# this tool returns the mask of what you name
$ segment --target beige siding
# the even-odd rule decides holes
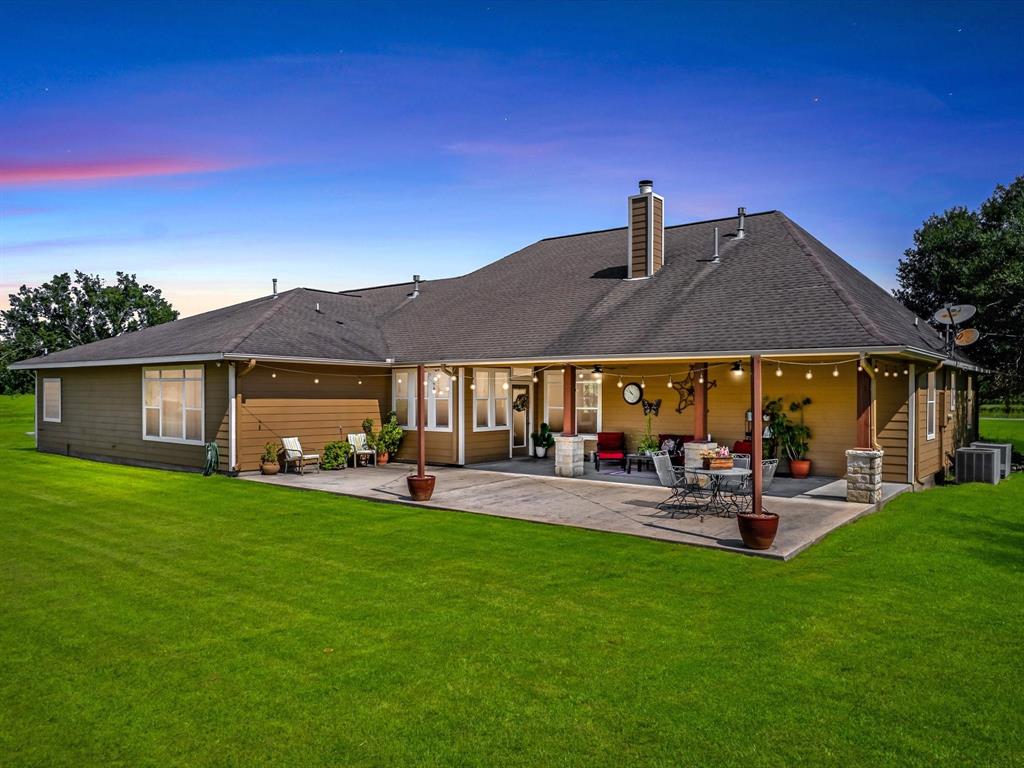
[[[648,233],[647,208],[647,198],[642,197],[631,200],[632,239],[631,244],[632,273],[633,277],[641,277],[647,275],[647,258],[646,260]]]
[[[468,388],[473,379],[473,368],[465,368],[466,377],[463,389],[462,415],[465,420],[465,464],[498,460],[508,458],[510,454],[510,429],[474,432],[473,404],[472,391]]]
[[[200,469],[205,461],[205,448],[200,445],[187,445],[142,439],[142,366],[107,366],[93,368],[72,368],[38,373],[40,378],[60,378],[62,382],[62,411],[60,423],[42,421],[42,401],[40,401],[37,429],[39,450],[89,458],[104,459],[123,463]],[[207,363],[204,370],[205,408],[204,440],[216,440],[220,451],[222,469],[226,469],[228,449],[227,437],[228,403],[227,365]]]
[[[906,376],[888,377],[879,374],[876,383],[876,397],[877,407],[876,424],[878,441],[884,451],[883,466],[883,481],[907,483],[908,425],[908,380]]]
[[[664,201],[656,197],[653,200],[653,271],[657,272],[664,264]]]
[[[391,380],[388,368],[301,365],[291,364],[272,367],[260,365],[244,376],[245,365],[239,363],[237,387],[238,410],[237,419],[238,440],[237,457],[240,471],[258,470],[260,456],[266,442],[280,443],[283,437],[299,437],[304,450],[321,453],[326,442],[346,439],[347,434],[362,431],[362,420],[372,418],[379,429],[382,417],[391,407]]]

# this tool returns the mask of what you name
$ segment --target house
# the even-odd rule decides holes
[[[778,210],[665,227],[663,200],[647,180],[627,200],[626,227],[544,239],[462,277],[338,291],[295,288],[243,303],[18,363],[11,367],[36,370],[38,450],[142,465],[195,468],[203,465],[205,442],[217,441],[222,471],[255,470],[264,444],[294,434],[314,451],[394,409],[407,432],[397,459],[416,457],[417,364],[426,367],[424,442],[427,462],[462,465],[531,453],[530,433],[542,422],[587,441],[598,431],[625,431],[632,446],[645,428],[644,400],[656,433],[707,436],[727,445],[757,434],[749,380],[755,364],[765,396],[813,400],[806,412],[815,474],[843,476],[849,447],[882,447],[884,480],[926,484],[945,469],[954,447],[976,435],[976,368],[947,354],[943,336]],[[626,402],[630,384],[640,385],[642,402]]]

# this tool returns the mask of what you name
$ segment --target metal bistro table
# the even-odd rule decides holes
[[[729,469],[713,469],[693,468],[686,471],[708,477],[711,488],[711,497],[707,505],[709,514],[731,516],[738,508],[733,498],[726,498],[729,488],[723,488],[723,482],[732,479],[741,479],[751,475],[751,469],[734,467]]]

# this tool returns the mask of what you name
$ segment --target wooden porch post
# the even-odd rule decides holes
[[[425,393],[425,369],[424,365],[417,365],[417,390],[416,409],[417,431],[417,476],[422,478],[425,474],[425,430],[426,416]]]
[[[561,434],[565,436],[576,436],[576,367],[572,365],[566,365],[563,374],[563,430]]]
[[[708,368],[706,362],[695,367],[699,377],[703,379],[703,383],[695,383],[694,388],[694,438],[698,441],[704,440],[707,435],[707,386]]]
[[[762,401],[762,367],[760,355],[751,355],[751,406],[752,418],[751,441],[752,446],[751,455],[752,483],[752,514],[758,515],[762,513],[762,505],[763,477],[762,468],[763,446],[762,442],[763,434]]]
[[[872,387],[871,377],[867,370],[868,360],[863,360],[862,369],[857,372],[857,395],[856,414],[857,418],[856,447],[868,449],[873,447],[871,430],[872,415],[871,411],[872,403],[871,391]]]

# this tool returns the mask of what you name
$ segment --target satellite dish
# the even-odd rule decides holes
[[[968,346],[976,342],[980,337],[980,333],[976,328],[960,329],[955,336],[955,344],[961,347]]]
[[[977,310],[973,305],[954,305],[937,310],[933,315],[933,319],[941,324],[948,325],[959,324],[964,322],[974,316]]]

